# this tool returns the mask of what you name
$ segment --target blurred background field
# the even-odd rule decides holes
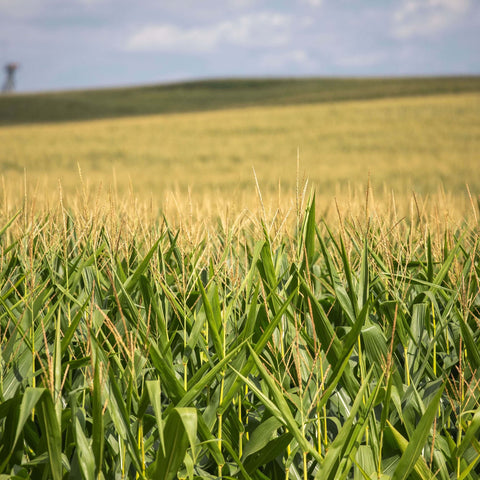
[[[447,192],[451,207],[470,208],[471,203],[466,184],[474,198],[480,191],[480,177],[477,173],[480,141],[480,78],[411,79],[386,81],[371,79],[317,83],[312,80],[296,81],[239,81],[203,82],[143,89],[72,92],[63,94],[17,95],[0,98],[0,164],[4,187],[3,203],[18,204],[27,192],[40,202],[58,198],[59,183],[67,205],[77,193],[85,189],[98,196],[113,191],[122,199],[130,195],[162,205],[173,192],[178,200],[209,204],[236,203],[239,209],[259,204],[255,193],[257,180],[265,203],[298,196],[296,189],[308,178],[309,186],[316,190],[318,200],[326,202],[364,191],[369,178],[375,197],[389,198],[393,193],[398,201],[411,198],[413,191],[418,197],[427,198]],[[107,109],[108,98],[119,107],[117,112]],[[141,101],[149,91],[150,104]],[[24,112],[31,108],[31,124]],[[116,114],[122,118],[94,118]],[[90,118],[82,121],[64,121],[73,118]],[[143,115],[155,111],[169,113]],[[130,110],[136,116],[124,116]]]
[[[2,97],[0,103],[0,125],[6,125],[45,122],[55,122],[165,113],[220,110],[252,106],[296,105],[326,102],[457,93],[476,92],[480,91],[480,79],[476,76],[458,76],[454,77],[359,78],[286,78],[218,79],[136,87],[132,88],[119,88],[63,91],[17,95]]]

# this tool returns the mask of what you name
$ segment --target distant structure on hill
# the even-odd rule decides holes
[[[6,93],[13,91],[15,87],[15,73],[19,66],[19,64],[11,62],[11,63],[6,64],[4,68],[6,73],[6,79],[4,84],[2,88],[2,91]]]

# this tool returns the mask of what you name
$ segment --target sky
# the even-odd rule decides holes
[[[396,76],[421,75],[480,74],[480,0],[163,0],[0,0],[0,65],[16,61],[21,65],[16,73],[16,90],[25,92],[149,84],[204,78],[282,76]]]

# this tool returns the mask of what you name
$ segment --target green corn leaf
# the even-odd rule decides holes
[[[320,399],[317,404],[317,409],[321,409],[328,401],[331,394],[335,388],[338,388],[338,384],[348,365],[355,345],[364,322],[368,313],[368,303],[362,310],[354,326],[346,336],[341,357],[341,361],[336,363],[332,372],[326,382],[324,390]]]
[[[261,466],[264,466],[273,461],[285,452],[292,441],[294,437],[289,431],[272,439],[261,449],[254,455],[251,455],[243,464],[248,473],[254,474]]]
[[[329,361],[333,364],[340,359],[343,346],[341,342],[336,335],[331,323],[317,299],[302,277],[300,277],[301,286],[301,290],[305,297],[310,300],[315,324],[316,333],[321,343],[325,350],[329,349],[328,355]]]
[[[271,247],[268,237],[263,245],[259,258],[256,265],[264,286],[268,295],[274,292],[278,284],[275,268],[273,263]]]
[[[102,471],[104,451],[105,440],[104,421],[104,417],[102,401],[102,383],[100,377],[100,364],[99,357],[97,354],[95,363],[93,388],[92,397],[92,449],[95,461],[95,470],[98,474]]]
[[[438,405],[442,396],[445,384],[442,384],[426,409],[425,413],[420,420],[412,436],[401,457],[392,477],[392,480],[403,480],[407,479],[410,472],[415,466],[427,439],[429,435],[432,424],[438,412]],[[393,429],[393,426],[389,423],[390,428]]]
[[[355,455],[355,464],[356,468],[354,474],[354,480],[371,480],[371,478],[376,472],[376,466],[373,453],[372,448],[366,445],[361,445],[358,449]]]
[[[474,340],[474,336],[472,331],[468,324],[466,323],[461,314],[457,310],[457,318],[458,318],[463,338],[467,352],[469,361],[474,369],[476,370],[480,369],[480,350],[478,346],[478,343]]]
[[[196,409],[190,408],[176,409],[171,411],[165,422],[164,435],[168,440],[165,444],[165,451],[158,449],[157,456],[152,473],[152,478],[157,479],[172,480],[177,478],[177,473],[184,459],[186,451],[189,446],[193,448],[195,444],[197,424],[197,414]]]
[[[268,371],[266,370],[254,349],[248,344],[247,345],[250,353],[261,376],[268,386],[270,392],[274,399],[275,408],[272,410],[272,414],[276,416],[284,425],[286,425],[289,431],[295,438],[298,443],[304,451],[310,453],[317,461],[320,460],[319,454],[305,438],[298,427],[296,420],[294,418],[282,392],[278,388]],[[264,402],[267,398],[251,381],[242,376],[243,380],[258,394],[262,395]],[[272,409],[272,402],[268,400],[268,404]]]
[[[253,293],[251,300],[250,306],[244,328],[241,330],[240,334],[243,340],[249,338],[254,332],[256,320],[258,312],[258,297],[260,285],[257,285]]]
[[[474,459],[466,468],[462,470],[461,474],[458,476],[458,480],[465,480],[470,474],[470,473],[476,465],[480,460],[480,454],[478,454]]]
[[[140,277],[144,272],[148,266],[153,255],[157,249],[161,238],[159,238],[153,245],[145,256],[142,261],[138,266],[133,274],[127,279],[125,283],[124,288],[126,292],[131,292],[133,288],[137,285]]]
[[[266,344],[270,341],[273,334],[283,316],[289,307],[296,293],[297,292],[293,292],[284,303],[275,316],[270,322],[255,345],[255,351],[258,355],[262,352]],[[223,414],[225,410],[229,407],[234,397],[243,383],[240,379],[236,379],[234,383],[225,396],[224,400],[217,410],[217,414]],[[245,365],[241,370],[242,377],[248,375],[254,366],[255,362],[253,357],[249,356]]]
[[[145,342],[149,347],[150,359],[154,368],[155,368],[161,378],[164,389],[174,401],[179,401],[184,396],[185,392],[182,384],[176,376],[175,372],[171,363],[169,363],[165,357],[160,351],[157,344],[151,338],[145,338]]]
[[[299,258],[303,255],[302,267],[302,271],[305,271],[307,267],[311,270],[316,256],[315,245],[316,229],[315,206],[315,194],[313,194],[309,200],[305,214],[302,229],[302,235],[301,240],[299,243],[299,247],[300,251],[298,253]]]
[[[253,480],[245,468],[242,462],[235,451],[230,442],[226,440],[222,440],[222,445],[232,458],[239,470],[242,474],[244,480]],[[232,480],[235,480],[239,477],[234,477],[222,476],[226,479],[228,478]],[[254,479],[257,480],[259,471],[256,471],[257,477]],[[265,475],[259,478],[265,478]],[[267,478],[266,480],[271,480]]]
[[[357,293],[353,281],[352,265],[348,257],[343,238],[341,235],[339,239],[341,249],[340,254],[342,261],[344,273],[347,283],[348,288],[349,304],[347,309],[347,304],[343,305],[345,312],[350,312],[350,319],[353,323],[354,318],[358,313],[358,306],[360,299],[357,298]]]
[[[332,257],[324,239],[317,228],[317,237],[319,241],[323,256],[325,260],[337,301],[339,302],[346,317],[349,322],[353,324],[355,317],[355,310],[350,298],[341,280]],[[345,256],[344,261],[350,273],[350,264],[347,257]],[[329,234],[334,244],[339,251],[341,250],[336,244],[333,239],[333,235],[329,230]]]
[[[77,456],[83,476],[84,480],[95,480],[95,458],[88,440],[77,417],[75,417],[74,421],[75,443],[76,441]]]
[[[367,424],[366,420],[372,407],[380,386],[380,381],[369,397],[365,407],[359,412],[359,418],[356,418],[358,412],[363,405],[364,397],[372,371],[371,369],[365,379],[356,396],[348,417],[335,439],[329,447],[327,452],[323,460],[320,464],[319,469],[315,477],[316,480],[325,479],[325,480],[338,478],[342,465],[342,461],[348,460],[351,453],[358,438],[363,432]]]
[[[415,474],[423,480],[431,480],[431,473],[423,457],[418,457],[413,467]],[[388,421],[387,422],[389,429],[392,434],[395,441],[403,454],[405,452],[409,444],[408,440]],[[400,457],[396,463],[397,467],[399,463]]]
[[[209,333],[212,337],[213,343],[215,347],[215,351],[218,356],[222,359],[224,349],[223,342],[220,335],[220,330],[222,322],[219,311],[216,309],[214,310],[201,281],[197,281],[200,290],[207,319],[209,327]],[[218,295],[218,292],[217,292],[212,295]]]
[[[200,438],[206,445],[212,455],[213,459],[217,465],[221,465],[225,464],[225,460],[222,453],[219,448],[218,441],[211,432],[204,419],[202,415],[198,415],[197,419],[198,423],[198,434]]]
[[[432,248],[431,237],[430,232],[427,237],[427,277],[428,281],[432,283],[433,281],[433,265]]]
[[[369,321],[362,331],[362,339],[365,347],[364,354],[369,366],[372,365],[376,368],[378,374],[380,375],[385,367],[389,353],[388,348],[388,343],[384,333],[380,326],[378,324]]]
[[[160,439],[160,445],[163,455],[165,455],[165,445],[164,428],[164,424],[162,416],[161,399],[161,386],[159,380],[150,380],[146,382],[146,386],[157,424],[158,431]]]
[[[260,241],[255,244],[253,254],[251,258],[251,266],[240,289],[241,292],[245,287],[246,291],[246,297],[248,298],[253,288],[257,289],[259,288],[258,283],[256,286],[254,281],[256,270],[257,272],[257,266],[265,241]]]
[[[23,394],[20,406],[19,417],[14,440],[13,445],[14,447],[17,442],[26,422],[35,408],[37,404],[42,397],[47,391],[46,389],[42,388],[36,388],[28,387]]]
[[[21,214],[22,210],[18,210],[16,214],[9,220],[7,222],[0,230],[0,239],[3,235],[7,230],[13,223],[18,217]]]
[[[84,312],[90,301],[90,296],[89,298],[88,294],[86,299],[77,312],[74,316],[70,324],[65,332],[63,337],[61,341],[61,355],[63,356],[67,350],[70,345],[79,325],[81,321],[84,316]]]
[[[169,355],[171,353],[168,349],[168,333],[164,315],[156,297],[153,293],[152,285],[143,274],[139,278],[139,286],[142,293],[145,304],[146,311],[150,313],[156,319],[157,325],[158,340],[160,344],[161,350],[165,355]]]
[[[193,326],[188,336],[188,339],[183,359],[188,362],[188,357],[194,349],[199,341],[203,340],[201,333],[204,323],[202,315],[195,315]]]
[[[175,403],[181,406],[188,406],[188,398],[194,399],[195,395],[199,394],[204,387],[205,383],[200,381],[188,391],[189,397],[185,397],[186,393],[180,382],[176,377],[172,367],[162,357],[156,344],[148,340],[152,362],[155,366],[160,374],[162,380],[162,384],[166,387],[167,393]],[[202,416],[198,416],[198,429],[199,435],[205,441],[210,441],[207,445],[216,462],[219,464],[225,463],[223,457],[219,450],[216,442],[212,442],[213,436],[204,421]],[[230,356],[226,356],[227,362],[230,360]]]
[[[212,381],[216,378],[225,367],[231,363],[234,357],[249,343],[243,342],[231,351],[219,362],[215,366],[210,368],[207,373],[203,373],[200,375],[196,374],[189,382],[188,389],[182,397],[177,403],[177,407],[187,407],[197,398],[204,389],[206,385],[210,385]]]
[[[46,440],[48,453],[48,463],[50,467],[50,472],[53,480],[61,480],[63,477],[62,454],[62,445],[61,426],[58,422],[56,409],[50,393],[47,389],[40,398],[38,411],[41,425]]]
[[[432,282],[432,288],[434,289],[439,286],[440,286],[443,281],[448,273],[449,270],[461,246],[461,242],[458,240],[454,247],[448,254],[448,255],[444,261],[442,266],[434,278]]]
[[[360,311],[366,303],[368,298],[369,292],[369,258],[368,235],[365,236],[364,245],[361,266],[360,276],[358,290],[359,288],[358,300],[359,304],[358,306]]]
[[[61,339],[60,310],[58,310],[57,318],[55,324],[55,335],[53,356],[54,372],[54,391],[53,393],[54,397],[55,413],[56,411],[58,425],[61,425],[62,402],[61,397],[62,371],[62,362],[61,343]]]
[[[110,386],[109,393],[109,401],[107,406],[108,410],[118,432],[125,441],[133,463],[134,464],[138,474],[140,475],[142,471],[142,462],[139,453],[136,440],[131,430],[129,416],[127,412],[126,403],[123,394],[119,386],[112,368],[111,370],[110,368],[108,377]]]
[[[197,429],[198,422],[197,417],[197,409],[188,407],[190,408],[177,408],[175,409],[178,413],[180,417],[188,439],[189,446],[194,457],[196,453]]]
[[[261,422],[251,434],[249,440],[244,447],[242,459],[244,459],[251,455],[256,453],[265,447],[275,436],[278,429],[282,424],[278,418],[274,416],[272,416]]]
[[[476,434],[480,427],[480,407],[475,412],[465,432],[461,443],[458,447],[454,453],[454,457],[459,457],[463,455],[465,451],[470,445],[473,439],[477,438]]]
[[[358,382],[351,370],[348,364],[344,365],[345,355],[349,349],[344,345],[337,336],[323,308],[302,278],[301,280],[301,289],[304,295],[309,298],[312,310],[316,333],[322,346],[327,352],[327,358],[331,365],[337,366],[342,364],[342,374],[345,386],[350,396],[354,397],[358,389]],[[368,307],[359,316],[352,325],[354,332],[363,325]],[[356,321],[360,318],[360,322]]]

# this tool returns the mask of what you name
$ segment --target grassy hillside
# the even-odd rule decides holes
[[[202,81],[142,87],[14,95],[0,97],[0,125],[7,125],[44,122],[56,122],[152,114],[214,110],[241,107],[305,104],[323,102],[425,95],[480,91],[480,77],[436,77],[432,78],[393,78],[383,79],[377,78],[349,79],[329,78],[293,79],[235,79]]]

